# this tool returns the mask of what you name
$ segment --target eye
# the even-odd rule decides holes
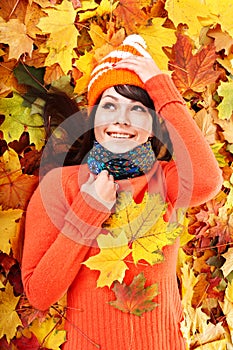
[[[147,112],[147,109],[141,105],[134,105],[131,109],[131,110],[139,112]]]
[[[110,110],[115,110],[115,105],[114,104],[110,102],[107,102],[103,104],[102,107],[103,109]]]

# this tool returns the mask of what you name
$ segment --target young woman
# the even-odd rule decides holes
[[[222,180],[220,170],[209,146],[191,117],[181,97],[169,76],[161,72],[146,50],[145,42],[139,35],[130,35],[119,48],[105,57],[93,71],[88,89],[90,131],[86,133],[85,152],[81,150],[78,157],[80,165],[57,168],[49,172],[41,182],[31,199],[27,212],[26,228],[22,271],[23,281],[29,301],[38,309],[45,310],[67,293],[67,340],[64,345],[64,350],[92,350],[99,346],[102,350],[121,349],[143,350],[147,349],[172,350],[185,350],[185,343],[180,330],[182,311],[176,276],[176,263],[179,244],[179,238],[174,237],[173,241],[164,245],[159,253],[164,259],[158,263],[150,260],[156,252],[156,246],[144,246],[144,254],[133,257],[132,248],[135,242],[142,245],[140,240],[149,232],[152,237],[156,226],[156,221],[149,227],[142,227],[149,210],[139,206],[147,198],[151,204],[160,197],[166,204],[166,212],[160,211],[160,215],[167,224],[176,221],[177,209],[198,205],[212,198],[220,190]],[[129,287],[135,277],[143,272],[146,282],[145,287],[157,284],[158,290],[153,300],[156,304],[140,316],[131,312],[133,308],[125,312],[114,307],[110,302],[116,299],[115,292],[116,283]],[[139,237],[126,235],[127,227],[118,227],[118,234],[111,234],[114,212],[118,210],[117,200],[125,194],[130,194],[135,202],[133,207],[141,223],[143,234]],[[100,248],[120,249],[122,242],[124,249],[119,258],[119,264],[125,264],[125,270],[118,275],[115,269],[108,269],[108,265],[114,258],[107,254],[101,262],[106,268],[106,276],[102,278],[104,273],[94,262],[100,252]],[[152,217],[158,216],[157,203],[151,206]],[[119,246],[109,245],[103,237],[113,242],[118,242]],[[164,129],[168,130],[170,136],[164,141]],[[124,213],[133,214],[121,207],[122,218]],[[128,222],[130,229],[135,222]],[[149,251],[150,258],[145,257]],[[132,295],[131,307],[134,300]],[[163,143],[167,146],[166,152]]]

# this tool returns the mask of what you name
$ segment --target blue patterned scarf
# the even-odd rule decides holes
[[[103,170],[108,170],[109,174],[113,175],[116,180],[131,178],[135,177],[140,176],[148,172],[153,166],[156,160],[154,152],[149,141],[136,147],[129,151],[124,153],[113,153],[102,146],[102,145],[95,141],[93,147],[88,156],[87,163],[89,168],[91,172],[97,175]]]

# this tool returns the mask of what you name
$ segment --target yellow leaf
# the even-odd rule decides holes
[[[11,209],[4,211],[0,210],[0,225],[1,229],[0,244],[0,250],[5,253],[9,254],[11,249],[11,245],[10,242],[12,238],[16,237],[20,229],[20,223],[18,222],[21,218],[23,214],[23,210],[19,209]]]
[[[223,99],[221,103],[217,106],[219,113],[218,117],[221,119],[225,119],[229,120],[231,118],[233,110],[233,80],[228,80],[230,81],[226,82],[221,81],[221,83],[217,90],[218,94],[223,97]]]
[[[14,58],[18,60],[22,54],[28,53],[30,57],[31,56],[33,49],[33,41],[26,33],[26,26],[17,19],[11,19],[7,22],[5,22],[0,16],[0,42],[9,45],[9,59],[10,59]]]
[[[89,52],[86,52],[85,55],[81,56],[76,62],[76,65],[79,70],[83,73],[83,76],[79,79],[76,82],[75,88],[74,89],[74,93],[79,94],[83,94],[87,89],[88,84],[90,79],[90,75],[93,67],[93,53]]]
[[[188,263],[185,263],[181,269],[182,275],[182,304],[184,308],[187,308],[187,306],[192,304],[192,300],[194,292],[194,287],[198,281],[199,280],[195,277],[193,269],[191,269]]]
[[[17,305],[20,298],[20,295],[19,297],[15,297],[13,292],[13,288],[8,282],[4,291],[0,291],[0,316],[1,314],[0,321],[0,338],[1,338],[5,335],[8,342],[15,336],[16,332],[18,326],[22,326],[21,320],[20,319],[16,311],[15,310]]]
[[[202,0],[166,0],[165,8],[168,12],[168,16],[172,21],[176,27],[181,23],[183,24],[187,24],[189,28],[188,31],[190,35],[195,37],[199,38],[200,33],[202,26],[197,16],[207,17],[210,15],[207,7]]]
[[[218,0],[205,0],[205,3],[209,11],[210,17],[208,21],[204,18],[201,22],[203,26],[212,26],[217,24],[217,23],[221,25],[222,31],[225,31],[229,33],[232,38],[233,36],[233,26],[232,21],[233,5],[232,0],[226,0],[222,2]],[[206,15],[199,15],[202,17],[206,17],[204,16]]]
[[[125,274],[125,272],[128,268],[123,259],[130,254],[131,250],[128,246],[128,239],[123,231],[118,237],[114,238],[110,234],[106,235],[100,235],[97,239],[98,245],[101,251],[96,255],[90,258],[83,263],[92,270],[100,270],[100,275],[97,282],[97,287],[102,287],[106,286],[110,287],[114,281],[122,282]]]
[[[171,47],[176,41],[175,30],[163,27],[165,20],[162,18],[153,18],[151,26],[146,26],[140,27],[138,32],[145,40],[147,44],[148,51],[151,55],[161,70],[168,70],[168,58],[164,52],[162,47]]]
[[[229,281],[227,287],[225,291],[225,295],[229,301],[233,303],[233,281],[230,282]]]
[[[90,0],[83,0],[82,3],[82,7],[77,10],[77,11],[79,14],[79,22],[81,22],[85,21],[90,18],[91,18],[96,15],[96,9],[98,5],[94,0],[88,1]]]
[[[156,222],[156,224],[147,232],[143,236],[138,238],[133,242],[132,247],[132,255],[135,263],[137,264],[140,259],[142,259],[146,261],[152,265],[163,260],[164,258],[162,250],[164,246],[173,244],[175,240],[181,232],[181,228],[176,224],[172,225],[164,221],[163,217],[160,217]]]
[[[110,13],[110,14],[114,11],[117,6],[119,2],[120,1],[116,1],[113,5],[113,1],[107,0],[102,0],[100,4],[97,8],[97,14],[100,16],[102,16],[108,13]]]
[[[212,341],[214,342],[209,342],[203,345],[201,345],[197,347],[195,347],[195,350],[226,350],[227,348],[226,349],[227,344],[227,340],[225,339],[220,339],[222,340]],[[217,328],[217,325],[216,326]]]
[[[45,47],[40,47],[40,52],[48,52],[48,55],[45,61],[45,65],[50,66],[58,62],[65,74],[72,68],[72,59],[76,56],[74,50],[77,45],[77,38],[79,34],[74,24],[76,16],[76,12],[73,7],[71,2],[65,0],[59,5],[53,8],[48,8],[43,10],[49,15],[46,17],[42,17],[39,22],[38,26],[44,34],[50,34],[49,38],[46,42]]]
[[[91,23],[90,27],[89,34],[93,42],[95,49],[99,48],[106,44],[107,40],[107,34],[105,34],[100,26],[93,23]]]
[[[56,323],[56,317],[50,317],[52,318],[48,318],[43,322],[41,323],[38,319],[34,320],[32,324],[29,328],[32,333],[37,337],[39,344],[43,347],[50,349],[56,350],[60,350],[60,345],[64,343],[66,339],[66,331],[57,329],[60,319],[58,319]]]
[[[22,174],[21,166],[18,155],[13,149],[9,148],[9,150],[6,150],[0,158],[0,185],[6,184],[15,180]]]
[[[159,194],[150,194],[146,193],[141,203],[137,204],[134,201],[131,193],[119,193],[117,200],[115,213],[105,222],[104,227],[112,233],[115,238],[123,229],[132,247],[132,254],[135,264],[141,259],[144,259],[152,265],[163,260],[162,248],[167,245],[173,244],[178,235],[181,233],[182,228],[176,224],[170,224],[164,221],[163,216],[166,211],[166,205]]]

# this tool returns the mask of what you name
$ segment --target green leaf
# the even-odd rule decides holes
[[[23,106],[23,99],[19,94],[15,94],[10,98],[0,98],[0,113],[5,115],[5,119],[0,128],[4,134],[4,138],[7,143],[11,142],[15,140],[19,140],[20,136],[24,131],[28,131],[30,136],[30,142],[35,144],[36,148],[39,150],[44,146],[45,132],[43,124],[43,119],[41,115],[37,114],[31,115],[31,108]]]

